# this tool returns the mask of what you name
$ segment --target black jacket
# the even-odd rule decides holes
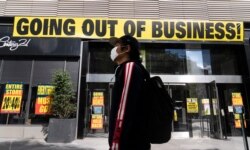
[[[110,149],[125,150],[150,150],[150,143],[147,137],[147,115],[146,104],[143,91],[144,89],[145,79],[148,74],[143,67],[140,62],[136,62],[130,61],[131,62],[126,62],[120,65],[117,69],[115,75],[115,81],[112,93],[112,100],[110,113],[109,128],[109,141]]]

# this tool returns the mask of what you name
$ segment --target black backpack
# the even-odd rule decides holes
[[[148,117],[149,121],[148,128],[150,143],[157,144],[165,143],[169,141],[171,138],[172,125],[174,109],[174,104],[172,99],[167,92],[161,79],[159,76],[152,77],[150,78],[148,74],[145,85],[146,99],[148,103],[149,115]]]

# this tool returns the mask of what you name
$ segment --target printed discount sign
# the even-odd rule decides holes
[[[5,90],[1,107],[1,113],[20,113],[21,106],[22,100],[23,88],[23,84],[20,84],[13,83],[9,84],[6,84],[5,86]]]
[[[54,86],[50,85],[38,85],[37,96],[35,108],[35,114],[38,115],[43,115],[50,114],[51,102],[52,100],[51,95],[54,89]]]
[[[91,129],[102,129],[103,127],[103,116],[101,115],[92,115],[91,122]]]
[[[92,100],[92,107],[91,124],[91,129],[102,129],[103,127],[103,117],[104,101],[104,92],[100,91],[95,91],[94,93],[93,91]]]
[[[190,113],[198,113],[198,102],[197,98],[187,98],[187,112]]]
[[[241,93],[232,93],[232,102],[233,106],[243,106],[243,102],[242,98]]]
[[[92,103],[92,105],[104,105],[104,93],[102,92],[93,92]]]

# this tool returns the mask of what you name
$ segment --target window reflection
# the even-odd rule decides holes
[[[168,74],[185,74],[186,70],[185,72],[186,60],[185,62],[186,56],[184,46],[183,44],[176,45],[172,44],[160,44],[154,45],[154,47],[151,46],[153,45],[147,45],[147,43],[145,47],[146,51],[146,67],[151,73]]]
[[[240,55],[241,51],[244,51],[244,46],[240,45],[234,45],[212,44],[192,44],[170,43],[141,43],[142,51],[141,51],[144,62],[143,62],[150,73],[160,74],[183,75],[187,74],[192,75],[238,75],[243,74],[239,71],[241,69],[244,74],[244,69],[240,68],[241,61],[243,61]],[[89,73],[114,73],[115,64],[111,61],[110,56],[110,49],[112,48],[108,43],[102,42],[89,42],[89,48],[90,52]]]
[[[179,74],[202,75],[240,75],[240,64],[241,60],[239,54],[242,49],[243,52],[244,48],[242,45],[214,45],[210,44],[205,45],[197,44],[166,44],[159,43],[155,44],[145,44],[146,58],[146,67],[151,73],[162,74]]]
[[[110,58],[110,52],[112,48],[110,44],[109,43],[101,42],[90,42],[89,45],[90,56],[89,69],[89,73],[114,73],[115,67],[115,65]]]
[[[240,63],[238,62],[242,61],[242,59],[239,55],[239,54],[242,49],[243,52],[244,48],[242,45],[236,46],[238,45],[217,45],[219,46],[211,45],[205,45],[204,48],[209,49],[211,57],[212,74],[221,75],[221,74],[226,75],[239,75],[240,73],[240,69],[239,71]]]
[[[194,74],[201,75],[203,74],[203,70],[204,66],[203,65],[202,52],[201,50],[197,50],[187,49],[186,52],[187,60],[186,58],[187,64],[187,72],[188,70],[187,74]]]
[[[186,57],[187,65],[187,74],[202,75],[211,75],[212,73],[211,66],[211,62],[210,51],[207,49],[201,49],[199,45],[199,47],[196,46],[196,48],[190,48],[192,49],[187,48],[186,50],[186,54],[187,58]]]

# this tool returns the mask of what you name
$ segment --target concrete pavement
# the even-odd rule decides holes
[[[47,143],[42,139],[6,139],[0,138],[0,150],[108,150],[108,147],[107,138],[88,137],[83,139],[73,141],[73,142],[65,144],[66,143]],[[244,150],[243,140],[242,137],[230,137],[226,140],[221,140],[206,138],[192,139],[173,139],[169,142],[165,144],[153,144],[152,146],[152,150]],[[248,143],[250,143],[250,138],[248,138]]]

